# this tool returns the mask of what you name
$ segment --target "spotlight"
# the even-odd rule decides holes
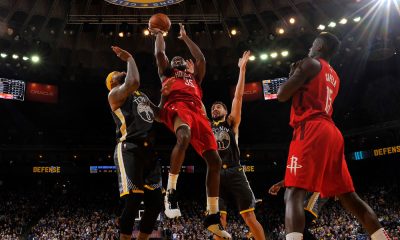
[[[5,53],[0,53],[0,55],[2,58],[6,58],[8,55]]]
[[[13,54],[12,57],[14,59],[18,59],[20,57],[16,54]]]
[[[287,57],[289,53],[287,50],[285,50],[281,52],[281,54],[283,57]]]
[[[231,31],[231,35],[236,35],[237,34],[237,30],[236,29],[232,29]]]
[[[75,33],[73,32],[75,31],[71,30],[69,31],[70,35],[73,35]]]
[[[268,59],[268,55],[264,53],[260,55],[260,59],[263,60],[264,60]]]
[[[39,154],[39,158],[43,158],[43,155],[41,154]]]
[[[346,18],[342,18],[339,23],[343,25],[347,23],[348,20]]]
[[[166,37],[168,33],[167,32],[163,32],[163,37]]]
[[[145,36],[148,36],[150,33],[148,29],[145,29],[143,32]]]
[[[257,58],[253,55],[251,55],[249,58],[250,61],[253,61]]]
[[[271,58],[276,58],[278,55],[278,53],[276,52],[274,52],[270,54]]]
[[[289,19],[289,23],[292,24],[294,24],[296,22],[295,17],[294,19],[293,17]]]
[[[336,23],[334,22],[330,22],[328,25],[328,27],[332,28],[336,27]]]
[[[38,63],[40,60],[39,56],[35,55],[34,54],[31,58],[31,59],[33,63]]]
[[[119,37],[123,38],[124,36],[124,32],[119,32],[118,36],[119,34]]]
[[[22,59],[25,61],[29,60],[29,58],[25,56],[24,55]]]
[[[317,28],[319,30],[324,30],[325,29],[325,25],[320,24]]]
[[[284,34],[285,30],[282,28],[278,28],[277,31],[279,34]]]
[[[357,16],[359,17],[354,18],[353,21],[355,22],[359,22],[361,19],[361,17]]]

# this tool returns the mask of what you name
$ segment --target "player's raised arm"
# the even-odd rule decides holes
[[[158,68],[158,72],[160,77],[162,79],[166,69],[168,68],[169,62],[165,52],[165,47],[166,49],[165,42],[163,37],[163,33],[160,29],[154,28],[149,28],[149,30],[152,34],[156,36],[155,45],[155,52],[154,52]]]
[[[198,46],[188,37],[185,30],[184,25],[180,23],[180,35],[178,38],[184,41],[188,47],[192,55],[195,59],[195,70],[194,74],[199,84],[201,84],[202,81],[205,75],[206,67],[206,61],[204,56],[202,52]]]
[[[277,93],[277,97],[280,102],[284,102],[290,99],[295,92],[308,80],[311,79],[317,75],[321,68],[320,64],[318,60],[308,57],[304,59],[291,65],[291,70],[288,81],[280,86]]]
[[[242,100],[244,91],[245,80],[246,66],[250,56],[250,51],[245,51],[243,54],[242,58],[239,59],[238,66],[240,70],[233,101],[232,102],[231,112],[228,118],[228,122],[232,127],[236,135],[237,133],[238,135],[238,128],[241,121]]]
[[[125,80],[121,85],[120,82],[116,82],[117,86],[112,88],[109,94],[108,98],[110,106],[113,111],[121,106],[126,99],[130,94],[138,89],[140,85],[140,78],[137,66],[135,61],[130,53],[116,46],[112,46],[111,48],[118,57],[122,60],[127,62],[127,72],[125,78]],[[123,75],[119,76],[123,78]],[[115,81],[119,81],[117,78]],[[113,77],[115,76],[110,76]]]

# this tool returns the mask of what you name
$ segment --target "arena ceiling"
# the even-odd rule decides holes
[[[355,18],[363,4],[355,0],[246,0],[185,0],[177,4],[162,8],[142,9],[118,6],[99,0],[1,0],[0,5],[0,50],[22,55],[36,53],[40,54],[47,71],[56,74],[66,70],[95,72],[102,74],[113,68],[123,66],[115,58],[110,50],[110,45],[118,45],[144,57],[152,62],[153,38],[143,34],[150,15],[160,12],[170,15],[173,25],[166,39],[168,54],[178,54],[189,57],[186,47],[177,39],[178,31],[177,22],[186,23],[188,33],[205,53],[209,66],[228,69],[236,64],[237,58],[244,49],[250,49],[256,53],[288,50],[291,57],[305,54],[312,38],[318,32],[317,28],[319,24],[328,25],[330,21],[339,21],[341,17]],[[282,59],[281,63],[287,67],[289,59]],[[30,67],[20,63],[21,70]],[[290,23],[290,18],[296,19],[294,24]],[[236,29],[236,36],[231,33],[232,29]],[[284,33],[280,34],[278,29],[283,29]],[[120,32],[124,33],[123,37],[118,36]],[[269,63],[269,67],[278,67]]]

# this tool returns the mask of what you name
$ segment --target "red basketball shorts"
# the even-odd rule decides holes
[[[292,143],[291,141],[287,163],[285,177],[285,186],[302,188],[310,192],[319,192],[323,198],[341,195],[341,194],[355,191],[351,177],[349,173],[344,154],[344,141],[341,133],[332,122],[324,120],[311,120],[303,123],[294,129]]]
[[[191,133],[191,145],[201,157],[205,151],[212,150],[217,150],[217,145],[216,140],[212,131],[211,126],[209,121],[203,112],[202,107],[195,103],[190,101],[176,101],[178,102],[166,103],[160,113],[160,118],[163,123],[173,132],[175,131],[174,126],[174,122],[176,115],[185,123],[190,127]]]

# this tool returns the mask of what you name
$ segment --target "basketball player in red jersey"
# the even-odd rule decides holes
[[[334,69],[329,65],[329,61],[339,49],[340,41],[333,34],[322,32],[314,41],[308,57],[292,65],[288,80],[278,89],[278,100],[282,102],[287,101],[292,97],[290,124],[294,129],[292,141],[290,146],[284,183],[286,187],[285,198],[286,209],[285,214],[286,240],[303,240],[303,232],[305,225],[304,207],[303,202],[307,192],[319,192],[322,198],[336,196],[344,208],[355,216],[371,236],[372,240],[390,239],[380,224],[375,213],[355,192],[352,180],[348,170],[344,155],[344,141],[340,132],[336,127],[331,117],[333,111],[332,105],[338,93],[340,81]]]
[[[181,214],[178,205],[176,195],[176,187],[178,175],[185,157],[185,153],[190,143],[198,154],[204,158],[207,164],[207,176],[206,180],[207,196],[207,210],[208,214],[204,222],[205,227],[214,234],[225,239],[231,239],[230,234],[225,231],[221,224],[218,201],[219,191],[221,160],[217,152],[217,145],[209,122],[203,109],[201,83],[205,75],[206,63],[204,56],[199,47],[187,36],[183,25],[180,23],[180,34],[179,39],[185,42],[195,60],[194,72],[188,71],[187,64],[183,58],[178,56],[174,57],[170,64],[165,53],[165,44],[162,33],[159,29],[148,29],[156,36],[155,47],[155,55],[158,67],[158,71],[163,86],[170,81],[175,81],[171,85],[169,94],[160,112],[160,119],[169,129],[175,133],[177,140],[176,144],[173,149],[170,162],[170,170],[165,201],[165,215],[170,218],[179,217]]]

